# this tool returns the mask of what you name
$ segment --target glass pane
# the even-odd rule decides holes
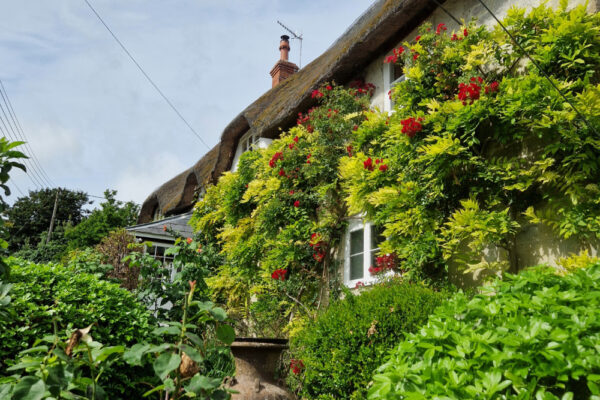
[[[401,65],[395,64],[393,65],[392,76],[392,82],[395,81],[403,75],[404,75],[403,68],[403,66]]]
[[[376,249],[377,250],[372,250],[370,256],[370,265],[374,267],[376,267],[377,266],[376,259],[378,256],[378,250]]]
[[[364,248],[364,231],[365,230],[361,229],[356,231],[351,232],[350,236],[350,255],[353,255],[358,254],[363,252]]]
[[[379,227],[374,225],[371,225],[371,242],[370,246],[371,250],[377,249],[379,248],[381,243],[386,240],[385,236],[383,236],[382,231],[384,230]]]
[[[350,259],[350,280],[360,279],[363,278],[364,271],[363,264],[363,255],[361,254],[359,255],[351,256]]]

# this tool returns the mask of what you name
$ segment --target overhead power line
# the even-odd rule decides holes
[[[157,85],[150,77],[132,55],[125,46],[120,40],[90,3],[88,0],[84,0],[87,5],[112,36],[122,49],[137,67],[143,75],[170,107],[184,123],[190,130],[201,142],[205,146],[209,149],[211,148],[208,145],[196,131],[183,116]]]
[[[42,166],[38,158],[30,144],[28,139],[17,116],[11,101],[5,88],[3,84],[2,80],[0,80],[0,92],[7,107],[12,120],[17,129],[20,134],[21,139],[25,142],[24,146],[28,148],[32,159],[41,173],[49,187],[53,187],[56,186],[50,178]]]
[[[0,132],[3,136],[10,137],[10,139],[14,141],[19,141],[11,132],[1,115],[0,116]],[[32,171],[28,171],[32,173],[26,173],[26,174],[36,188],[43,188],[44,184],[41,183],[39,179]],[[31,165],[26,158],[24,162],[27,166],[28,170],[30,169]],[[4,128],[1,127],[4,126]]]
[[[14,135],[14,140],[25,142],[21,151],[29,157],[26,161],[29,165],[28,171],[36,176],[38,180],[42,183],[42,187],[46,186],[51,187],[55,186],[51,181],[41,165],[26,136],[15,113],[5,88],[1,80],[0,81],[0,98],[2,101],[0,104],[0,110],[5,117],[6,121],[5,128],[7,124],[10,128],[9,132],[12,131]],[[2,102],[3,102],[7,110],[2,106]]]

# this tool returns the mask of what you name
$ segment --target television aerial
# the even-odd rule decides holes
[[[277,20],[277,23],[280,25],[293,36],[292,37],[291,39],[295,39],[299,40],[300,45],[299,46],[299,60],[298,65],[300,69],[301,67],[302,45],[303,38],[302,33],[298,34],[294,31],[286,26],[281,21]]]

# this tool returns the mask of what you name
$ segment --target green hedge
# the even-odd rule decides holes
[[[448,296],[423,286],[392,280],[376,286],[358,295],[348,294],[345,299],[332,304],[324,313],[291,338],[290,345],[292,358],[302,361],[304,367],[299,375],[290,374],[292,385],[306,398],[349,398],[362,399],[366,397],[366,390],[374,371],[382,363],[386,353],[404,337],[405,332],[413,331],[426,322],[429,314]]]
[[[535,399],[539,400],[600,399],[600,263],[562,277],[549,268],[536,267],[485,288],[483,293],[470,299],[459,293],[449,302],[437,310],[423,329],[411,335],[392,352],[391,357],[380,369],[369,392],[369,399]]]
[[[3,310],[8,316],[2,320],[0,332],[0,377],[7,366],[11,365],[19,352],[32,346],[36,339],[53,333],[53,318],[56,318],[60,336],[67,336],[72,329],[85,327],[93,323],[98,323],[92,329],[91,334],[95,340],[107,346],[122,345],[131,345],[147,338],[152,330],[152,316],[142,304],[138,303],[134,295],[115,284],[100,280],[93,275],[85,273],[75,273],[69,269],[57,264],[40,265],[13,258],[9,260],[11,273],[6,282],[13,285],[9,294],[12,300]],[[145,372],[130,370],[120,374],[118,366],[107,373],[105,378],[107,382],[104,386],[114,395],[123,396],[130,390],[136,376],[126,376]]]

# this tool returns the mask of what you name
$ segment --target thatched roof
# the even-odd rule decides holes
[[[154,214],[158,211],[161,215],[166,216],[183,213],[191,210],[194,202],[195,194],[198,189],[211,183],[211,173],[214,168],[215,162],[219,153],[220,143],[212,149],[193,166],[165,183],[153,192],[144,202],[141,208],[138,220],[140,224],[149,222],[153,220]]]
[[[213,167],[208,180],[214,184],[222,173],[230,169],[238,142],[242,135],[249,131],[256,133],[263,137],[276,138],[279,134],[279,128],[286,129],[295,123],[298,112],[304,112],[315,104],[310,94],[325,82],[332,81],[342,84],[361,77],[365,67],[378,56],[387,51],[420,24],[435,9],[435,3],[425,0],[379,0],[357,19],[337,41],[323,54],[296,73],[268,91],[239,114],[223,131],[219,145],[208,154],[216,151]],[[151,201],[158,202],[164,215],[173,214],[181,207],[190,209],[192,205],[182,202],[186,188],[183,184],[187,171],[163,185],[148,198],[142,207],[142,212],[150,207],[145,204]],[[149,220],[143,219],[141,213],[140,222]]]

